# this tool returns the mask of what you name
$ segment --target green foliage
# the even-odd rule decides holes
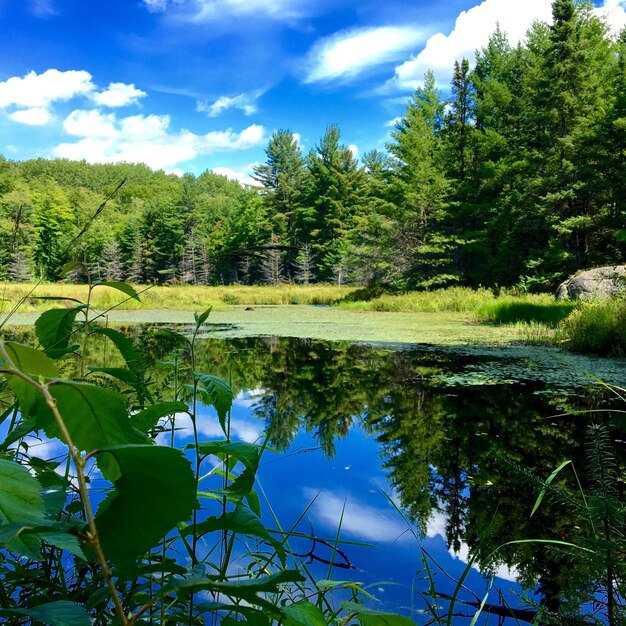
[[[603,355],[622,356],[626,355],[626,302],[622,298],[608,301],[585,304],[576,310],[563,321],[558,327],[557,340],[573,351]]]
[[[578,307],[575,303],[554,301],[551,297],[547,297],[545,302],[522,301],[509,298],[501,298],[496,301],[483,305],[477,309],[477,315],[479,319],[498,324],[513,324],[521,322],[530,323],[539,323],[551,327],[555,327]]]
[[[155,545],[177,524],[188,520],[197,506],[195,477],[188,461],[180,451],[168,447],[147,445],[138,446],[99,447],[96,457],[101,470],[114,482],[115,491],[103,501],[96,516],[96,523],[103,550],[110,560],[125,572],[131,573],[136,567],[136,559]]]

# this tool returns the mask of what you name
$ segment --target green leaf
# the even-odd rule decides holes
[[[60,382],[49,387],[49,391],[56,401],[58,409],[75,446],[82,451],[89,452],[108,446],[121,444],[146,443],[147,438],[133,428],[128,415],[124,398],[116,391],[84,383]],[[40,423],[48,437],[62,439],[61,432],[42,395],[32,410],[33,414],[40,418]]]
[[[33,524],[16,523],[0,525],[0,545],[5,546],[8,550],[13,551],[35,560],[42,559],[39,547],[41,540],[45,540],[49,544],[73,554],[86,561],[87,560],[81,548],[77,537],[71,531],[76,528],[60,522],[51,521],[43,519]]]
[[[104,286],[112,288],[124,293],[134,299],[140,302],[140,297],[136,290],[130,285],[124,282],[120,281],[104,281],[100,282],[94,282],[93,288],[100,286]]]
[[[360,623],[364,626],[415,626],[414,622],[408,618],[404,616],[396,614],[382,612],[373,610],[356,603],[347,601],[341,603],[342,608],[355,614]]]
[[[52,356],[56,354],[65,354],[69,344],[76,315],[86,306],[81,304],[80,306],[68,309],[62,308],[50,309],[42,313],[35,322],[35,331],[38,339],[43,348]]]
[[[328,622],[325,618],[323,612],[315,605],[308,601],[304,601],[288,606],[282,607],[281,610],[287,618],[285,622],[288,626],[293,626],[296,624],[303,626],[328,626]]]
[[[147,432],[155,426],[161,418],[178,413],[188,412],[189,408],[185,403],[179,402],[159,402],[131,416],[131,422],[135,428],[143,432]]]
[[[47,356],[41,351],[19,344],[11,342],[7,342],[4,344],[6,352],[17,369],[21,372],[29,375],[34,378],[42,377],[47,378],[54,378],[59,376],[59,371],[54,361]]]
[[[21,372],[28,375],[36,381],[42,377],[47,379],[59,377],[59,372],[55,362],[41,351],[12,342],[7,342],[3,345],[14,366]],[[27,382],[14,375],[6,374],[7,380],[9,385],[15,394],[18,400],[22,418],[28,418],[33,407],[39,401],[43,399],[39,391]]]
[[[194,311],[194,318],[196,325],[196,330],[198,330],[203,323],[207,320],[212,310],[212,305],[203,312],[199,314]]]
[[[234,396],[230,385],[224,380],[216,376],[193,372],[200,384],[198,388],[200,394],[203,400],[206,404],[214,406],[218,414],[218,417],[223,430],[225,430],[226,417],[231,408]]]
[[[564,468],[568,465],[571,464],[571,460],[567,460],[562,463],[554,470],[546,481],[535,503],[531,512],[530,516],[531,518],[540,505],[547,492],[548,488],[559,473]]]
[[[203,455],[214,454],[223,460],[230,457],[243,463],[245,469],[223,492],[226,494],[241,497],[247,496],[251,491],[254,484],[260,461],[261,455],[259,447],[253,444],[242,442],[216,441],[218,442],[203,442],[198,445],[198,451]],[[193,448],[195,444],[190,444],[187,448]]]
[[[103,373],[115,378],[128,385],[134,387],[136,387],[138,383],[138,379],[135,373],[126,368],[110,368],[90,367],[89,370],[93,373]]]
[[[127,366],[130,370],[136,372],[141,367],[143,359],[142,355],[136,348],[132,341],[115,329],[97,326],[92,329],[92,334],[101,334],[106,336],[112,341],[119,351],[124,359]]]
[[[37,418],[30,418],[19,422],[7,435],[5,439],[0,446],[0,450],[5,450],[13,443],[21,439],[28,434],[38,429]]]
[[[44,519],[44,506],[39,482],[30,474],[26,468],[12,461],[0,459],[0,520],[3,524],[12,523],[37,523]]]
[[[119,468],[119,477],[115,482],[115,492],[100,505],[96,521],[104,554],[123,570],[129,572],[135,568],[135,559],[156,544],[177,524],[188,520],[197,505],[195,478],[188,459],[178,450],[167,447],[148,445],[110,447],[101,449],[97,457],[98,466],[112,457]]]
[[[26,616],[50,626],[91,626],[91,622],[87,613],[84,608],[76,604],[66,601],[56,601],[25,609],[0,609],[0,615],[5,617],[22,615]]]
[[[243,605],[236,605],[210,601],[208,602],[194,603],[194,609],[197,614],[200,614],[209,612],[216,613],[219,611],[227,611],[240,614],[246,618],[245,623],[255,626],[270,626],[270,619],[263,612],[256,608]],[[225,619],[221,619],[220,625],[225,626]],[[241,624],[240,621],[234,620],[236,623]]]
[[[258,537],[269,543],[273,546],[283,563],[286,555],[283,545],[271,536],[269,532],[258,517],[247,507],[240,503],[232,512],[227,512],[219,517],[210,517],[204,521],[196,525],[195,530],[198,538],[210,532],[221,531],[227,531],[239,534]],[[194,528],[189,526],[181,532],[181,536],[186,536],[193,533]]]
[[[10,552],[14,552],[32,560],[41,560],[40,543],[40,537],[36,534],[27,532],[33,528],[17,523],[5,524],[0,525],[0,545]]]
[[[232,598],[240,599],[266,608],[275,614],[279,614],[279,609],[274,605],[258,595],[260,593],[273,593],[279,590],[280,585],[305,581],[304,576],[297,570],[282,570],[274,574],[252,579],[244,579],[233,581],[218,581],[208,576],[192,575],[186,578],[172,580],[164,589],[164,593],[190,593],[202,590],[207,590],[216,592]]]
[[[83,267],[83,263],[82,263],[78,261],[74,260],[66,263],[62,266],[61,271],[62,275],[65,275],[75,269],[77,269]]]

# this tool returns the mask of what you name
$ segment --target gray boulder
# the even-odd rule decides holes
[[[617,265],[619,266],[601,267],[581,272],[562,283],[558,288],[556,295],[558,299],[586,300],[599,299],[606,299],[626,291],[626,265]]]

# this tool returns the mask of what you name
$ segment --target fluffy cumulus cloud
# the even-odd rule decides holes
[[[254,163],[237,170],[226,167],[217,167],[212,170],[215,174],[221,175],[238,182],[242,185],[253,186],[259,183],[252,178],[252,170],[253,166],[258,164]]]
[[[521,2],[513,2],[509,0],[483,0],[480,4],[460,13],[451,32],[447,34],[440,32],[431,36],[424,47],[416,56],[396,67],[394,79],[387,85],[410,91],[420,84],[427,70],[432,70],[440,84],[449,84],[454,61],[464,57],[473,62],[476,50],[486,46],[497,25],[505,32],[513,46],[522,41],[535,20],[551,22],[552,8],[552,0],[525,0]],[[626,2],[622,0],[605,0],[604,5],[594,10],[596,14],[605,18],[613,31],[618,31],[626,22]]]
[[[605,18],[613,34],[618,34],[626,25],[626,0],[605,0],[604,5],[601,7],[594,9],[594,13]]]
[[[410,26],[384,26],[339,32],[317,42],[310,51],[307,62],[308,69],[305,79],[307,83],[353,78],[375,66],[394,61],[416,47],[425,40],[425,32],[422,28]]]
[[[67,101],[77,96],[90,94],[95,88],[90,74],[85,71],[61,71],[54,69],[50,69],[40,74],[31,71],[23,77],[12,77],[5,81],[0,83],[0,108],[5,108],[12,105],[29,108],[47,108],[53,103],[59,101]]]
[[[239,109],[243,111],[245,115],[251,115],[257,111],[256,100],[257,96],[250,96],[243,93],[233,97],[222,96],[212,103],[205,101],[197,101],[196,111],[207,113],[211,117],[215,117],[219,115],[223,112],[230,109]]]
[[[49,69],[40,74],[32,71],[22,77],[14,76],[0,83],[0,109],[11,111],[7,114],[12,121],[33,126],[39,126],[47,124],[53,119],[52,110],[55,104],[82,97],[96,102],[99,106],[116,107],[127,106],[135,103],[147,94],[131,84],[112,82],[106,90],[98,91],[89,72],[81,70],[60,71],[56,69]]]
[[[92,163],[103,163],[124,161],[145,163],[153,168],[170,170],[180,163],[191,160],[199,156],[219,151],[242,150],[261,145],[265,139],[263,126],[252,125],[238,133],[231,130],[215,131],[200,135],[184,130],[177,132],[170,131],[170,116],[148,115],[136,115],[119,118],[113,113],[105,114],[98,110],[75,110],[65,119],[64,128],[67,134],[80,138],[76,141],[59,144],[54,150],[56,156],[71,159],[83,159]]]
[[[164,12],[172,10],[177,18],[199,23],[222,20],[229,17],[253,16],[256,18],[265,17],[277,20],[292,20],[309,13],[314,4],[307,0],[143,0],[144,5],[151,12]]]
[[[106,90],[92,95],[94,102],[99,105],[113,108],[126,106],[137,103],[138,100],[146,96],[146,92],[136,88],[134,84],[127,84],[119,82],[111,82]]]
[[[37,107],[26,109],[21,109],[9,114],[9,118],[14,121],[23,124],[31,126],[42,126],[48,124],[52,117],[50,113],[46,108]]]

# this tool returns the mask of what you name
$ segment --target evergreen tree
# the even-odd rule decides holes
[[[33,253],[33,258],[37,272],[47,280],[54,281],[60,279],[62,265],[66,262],[69,251],[67,247],[70,241],[73,223],[73,216],[66,193],[55,183],[51,181],[45,181],[33,195],[33,213],[34,227],[36,235]]]
[[[120,248],[116,241],[113,240],[106,243],[102,251],[101,260],[102,274],[105,280],[118,281],[123,279],[124,275],[124,269],[121,257]]]
[[[295,280],[304,284],[308,285],[315,280],[315,275],[313,270],[314,262],[314,254],[313,254],[310,243],[303,243],[294,263],[295,270],[294,275]]]
[[[442,164],[440,131],[444,106],[435,84],[434,75],[430,72],[425,75],[423,87],[418,88],[409,101],[404,115],[391,133],[392,141],[386,146],[393,156],[391,186],[397,209],[393,217],[392,237],[389,247],[394,266],[400,270],[403,284],[412,287],[446,283],[452,279],[446,237],[441,227],[446,207],[448,187]]]
[[[309,239],[316,257],[316,273],[319,279],[323,281],[332,279],[335,267],[352,251],[356,234],[357,216],[361,208],[361,193],[363,186],[363,174],[349,149],[340,144],[340,133],[338,125],[331,125],[316,148],[310,151],[307,160],[307,166],[310,174],[308,193],[308,213],[305,221],[308,228]]]
[[[263,186],[264,199],[269,210],[269,216],[274,234],[278,237],[280,242],[292,245],[301,234],[300,230],[303,225],[298,223],[297,216],[302,217],[301,212],[306,173],[300,146],[296,137],[288,130],[280,129],[272,134],[266,152],[267,158],[266,163],[253,168],[254,173],[253,178]]]

